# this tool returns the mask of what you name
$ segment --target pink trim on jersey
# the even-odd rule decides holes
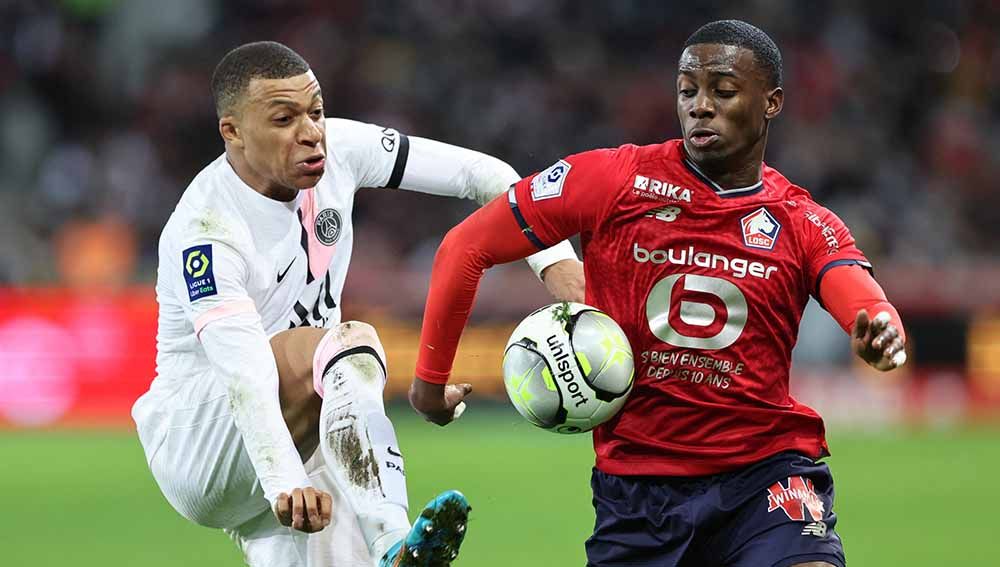
[[[233,315],[255,311],[255,304],[251,299],[247,298],[227,302],[221,305],[209,310],[202,314],[195,320],[194,325],[196,336],[199,336],[201,331],[210,323]]]
[[[303,227],[307,232],[309,264],[310,272],[315,279],[322,279],[330,264],[336,247],[335,245],[328,246],[319,241],[316,235],[315,228],[316,219],[319,212],[314,188],[303,191],[303,197],[301,205]]]

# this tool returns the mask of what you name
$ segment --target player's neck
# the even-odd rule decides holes
[[[758,142],[749,147],[745,151],[718,161],[707,161],[703,163],[694,162],[700,171],[723,190],[737,189],[752,186],[761,181],[762,177],[764,149],[766,145],[766,132]]]
[[[723,189],[727,190],[748,187],[757,184],[762,178],[762,160],[750,160],[734,167],[717,164],[698,165],[706,176]]]
[[[232,151],[227,145],[226,158],[230,165],[238,177],[250,188],[264,196],[274,200],[287,202],[294,200],[298,192],[296,189],[275,185],[259,174],[252,168],[241,153],[237,151]]]

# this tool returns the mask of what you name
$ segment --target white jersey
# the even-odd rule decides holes
[[[332,327],[340,322],[340,302],[353,244],[352,212],[355,192],[360,188],[406,188],[434,194],[473,198],[483,203],[504,192],[520,176],[504,162],[480,153],[349,120],[327,118],[326,123],[327,169],[315,188],[300,191],[292,202],[280,202],[261,195],[243,182],[223,155],[203,169],[190,184],[163,230],[159,245],[159,265],[156,289],[159,306],[157,374],[150,391],[168,394],[188,381],[218,379],[225,383],[244,444],[267,497],[273,502],[278,493],[310,484],[282,419],[277,396],[277,369],[266,337],[283,330],[301,326]],[[568,243],[533,262],[536,272],[555,261],[574,256]],[[144,410],[139,402],[134,412],[138,423]]]

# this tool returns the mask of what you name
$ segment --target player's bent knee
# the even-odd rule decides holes
[[[379,366],[375,371],[360,373],[365,376],[370,376],[374,379],[369,384],[375,393],[380,396],[386,377],[385,373],[386,355],[374,327],[366,323],[355,321],[347,321],[329,330],[317,346],[313,361],[314,386],[317,392],[323,395],[322,380],[330,366],[341,360],[349,360],[357,364],[371,364]],[[365,355],[360,358],[352,355]]]
[[[373,348],[384,363],[385,360],[385,353],[380,340],[374,327],[368,323],[357,321],[347,321],[338,326],[342,337],[342,343],[345,349],[367,346]]]

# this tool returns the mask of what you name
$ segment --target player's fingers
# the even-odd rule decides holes
[[[896,355],[900,352],[904,350],[905,345],[902,339],[898,337],[896,337],[887,345],[883,352],[883,357],[889,360],[893,360]]]
[[[288,493],[279,493],[275,506],[275,514],[281,524],[287,526],[291,525],[290,499]]]
[[[292,508],[292,522],[291,527],[297,530],[301,530],[304,526],[305,519],[304,516],[304,501],[302,489],[296,488],[291,492]]]
[[[861,339],[864,337],[869,325],[869,319],[866,311],[862,309],[857,313],[854,328],[852,334],[853,338]]]
[[[461,391],[463,398],[472,392],[473,388],[471,384],[467,383],[462,383],[457,385],[457,388]]]
[[[308,487],[303,490],[304,502],[309,531],[317,531],[322,528],[320,516],[320,499],[315,488]]]
[[[884,345],[891,343],[891,341],[898,337],[898,331],[894,325],[889,325],[872,340],[872,347],[878,350],[883,349]]]
[[[322,523],[322,527],[326,527],[331,523],[332,515],[332,497],[330,493],[323,491],[319,491],[320,499],[320,504]]]
[[[893,368],[898,368],[904,365],[907,361],[907,357],[905,349],[902,349],[895,353],[891,359],[891,363]]]
[[[886,311],[879,311],[872,320],[870,327],[870,332],[872,336],[876,336],[882,332],[891,322],[891,315]]]

